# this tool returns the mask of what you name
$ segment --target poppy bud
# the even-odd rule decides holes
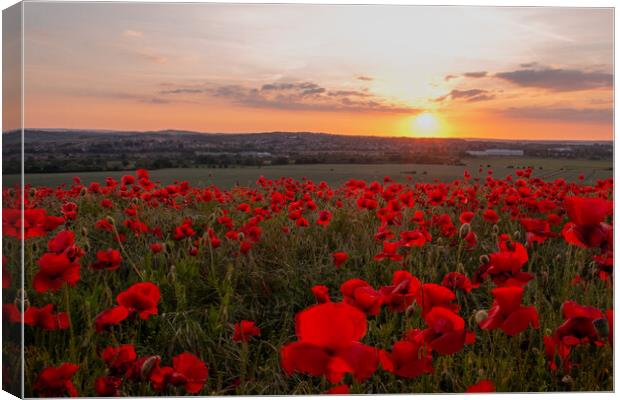
[[[140,371],[140,376],[141,374],[142,379],[147,379],[155,366],[157,365],[160,360],[160,356],[150,356],[143,364]]]
[[[34,197],[36,194],[36,190],[35,188],[31,188],[29,191],[29,195],[32,197]]]
[[[88,236],[88,230],[85,225],[84,227],[83,225],[82,230],[82,235],[86,237]]]
[[[240,242],[244,240],[245,236],[243,232],[239,232],[237,238],[238,236],[238,239]]]
[[[80,196],[85,196],[87,194],[87,190],[86,187],[82,187],[80,191]]]
[[[170,268],[170,270],[167,277],[170,282],[173,283],[175,282],[176,278],[176,272],[175,274],[176,269],[175,265],[171,265]]]
[[[131,198],[133,199],[131,200],[133,204],[138,204],[139,200],[137,197],[133,197],[135,198]]]
[[[484,254],[485,255],[481,255],[479,259],[481,264],[488,264],[490,261],[490,257],[489,259],[488,255]]]
[[[546,328],[544,332],[544,335],[547,336],[551,336],[552,334],[552,330],[550,328]]]
[[[469,223],[465,223],[463,224],[462,224],[459,231],[459,235],[461,238],[465,238],[471,231],[471,227]]]
[[[114,219],[110,216],[106,216],[105,218],[107,219],[109,223],[113,224],[115,223]]]
[[[481,380],[482,379],[486,378],[486,374],[485,370],[481,368],[481,369],[478,370],[478,376]]]
[[[488,317],[488,313],[487,310],[480,310],[476,312],[475,316],[475,320],[478,325]]]
[[[600,318],[593,321],[593,324],[598,334],[603,337],[607,337],[609,334],[609,325],[607,319],[604,318]]]
[[[492,227],[492,231],[494,235],[498,235],[499,233],[499,226],[496,224],[495,223]]]
[[[570,375],[566,375],[562,378],[562,382],[567,385],[572,385],[574,381],[572,377]]]

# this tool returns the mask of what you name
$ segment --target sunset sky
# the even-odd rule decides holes
[[[25,127],[122,129],[141,130],[178,129],[211,132],[310,131],[350,134],[527,139],[613,139],[613,9],[381,6],[187,4],[115,4],[25,3]]]

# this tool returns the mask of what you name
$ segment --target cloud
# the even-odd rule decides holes
[[[490,100],[494,99],[496,96],[487,90],[482,89],[478,89],[460,90],[454,89],[447,94],[436,98],[432,101],[441,102],[447,99],[456,100],[462,99],[467,102],[474,102]]]
[[[512,118],[527,119],[536,119],[573,122],[592,123],[600,123],[611,124],[613,120],[613,108],[597,109],[599,108],[556,108],[534,107],[514,107],[502,110],[499,113]]]
[[[519,86],[539,88],[555,91],[572,91],[603,88],[611,88],[613,84],[613,75],[609,73],[599,72],[590,72],[573,69],[561,69],[546,67],[533,63],[521,64],[523,69],[495,74],[496,77],[510,82]]]
[[[464,77],[471,78],[481,78],[487,76],[487,71],[479,71],[475,72],[467,72],[463,74]]]
[[[449,74],[450,75],[446,75],[444,78],[445,81],[450,81],[448,80],[454,79],[459,77],[459,75]]]
[[[391,102],[386,99],[371,93],[367,89],[357,90],[331,90],[314,82],[303,81],[295,82],[277,82],[264,84],[259,87],[250,87],[235,84],[227,85],[210,84],[192,87],[182,87],[160,91],[159,95],[202,94],[228,100],[236,104],[248,107],[288,110],[331,111],[366,112],[399,113],[416,113],[421,110]]]
[[[143,37],[143,32],[134,30],[126,30],[121,34],[125,37],[130,38],[139,38]]]
[[[367,76],[365,76],[361,75],[363,76],[359,76],[355,79],[359,80],[364,81],[373,81],[374,79],[374,78]]]

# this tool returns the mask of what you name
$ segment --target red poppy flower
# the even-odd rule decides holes
[[[102,351],[101,356],[103,360],[111,371],[112,376],[113,375],[119,376],[124,374],[131,368],[137,357],[134,346],[130,344],[126,344],[124,345],[107,347]]]
[[[448,272],[444,277],[441,284],[446,287],[452,290],[460,289],[468,293],[470,292],[473,286],[471,282],[467,276],[459,272]]]
[[[122,378],[113,376],[104,376],[96,378],[94,385],[95,390],[98,395],[104,397],[119,397],[121,394],[120,390],[122,383]]]
[[[604,247],[608,245],[608,241],[611,236],[612,227],[604,222],[607,216],[613,212],[613,202],[599,198],[569,197],[565,199],[565,206],[569,217],[571,221],[565,225],[562,231],[562,235],[567,242],[571,244],[586,248]]]
[[[497,213],[492,209],[488,209],[483,212],[483,219],[488,222],[491,223],[495,224],[499,221],[499,217]]]
[[[460,215],[459,219],[462,224],[469,223],[473,220],[475,214],[473,212],[469,211],[465,211]]]
[[[316,222],[318,225],[325,226],[329,225],[330,222],[332,217],[332,213],[328,211],[319,211],[319,216]]]
[[[332,254],[332,258],[334,263],[337,268],[341,267],[342,264],[347,261],[349,257],[347,253],[343,252],[335,252],[333,253]]]
[[[550,231],[550,225],[549,221],[544,219],[526,218],[522,218],[519,220],[526,232],[526,239],[529,246],[533,243],[542,243],[546,241],[550,237],[554,236],[554,233]]]
[[[37,262],[40,268],[34,277],[33,284],[34,289],[38,292],[55,291],[59,290],[64,282],[74,287],[80,277],[80,266],[77,262],[70,260],[66,253],[57,254],[53,253],[45,253]]]
[[[382,349],[379,353],[379,358],[383,369],[398,376],[406,378],[415,378],[423,374],[430,374],[433,372],[432,355],[426,351],[424,344],[420,341],[402,340],[394,343],[390,353]]]
[[[350,279],[341,285],[341,291],[343,295],[343,301],[348,304],[352,305],[369,315],[378,315],[380,311],[383,297],[381,293],[372,288],[367,282],[360,279]]]
[[[173,367],[163,367],[155,366],[152,371],[149,378],[153,387],[157,390],[163,390],[169,384],[176,386],[183,386],[187,393],[194,394],[200,392],[204,386],[208,376],[208,369],[205,363],[193,354],[186,352],[173,357]]]
[[[163,251],[163,245],[160,243],[152,243],[150,246],[151,251],[155,254],[159,253]]]
[[[22,314],[14,303],[2,304],[2,313],[3,319],[12,323],[17,323],[22,324]]]
[[[341,381],[346,373],[351,373],[357,381],[362,381],[368,379],[376,369],[378,362],[377,353],[374,348],[362,344],[358,341],[365,335],[367,325],[365,315],[354,307],[344,303],[326,303],[313,306],[296,315],[296,331],[299,341],[285,345],[280,352],[282,369],[289,375],[298,372],[305,373],[315,376],[326,376],[329,381],[334,384]]]
[[[417,293],[421,287],[420,281],[415,277],[411,275],[408,271],[401,270],[394,273],[391,285],[380,288],[380,292],[383,296],[383,301],[392,311],[399,312],[405,311],[413,302]]]
[[[157,305],[160,300],[160,290],[156,285],[150,282],[141,282],[133,285],[117,296],[117,300],[118,304],[125,307],[130,313],[134,312],[138,313],[139,317],[144,320],[148,319],[150,315],[158,315],[158,310]]]
[[[41,308],[31,306],[24,312],[24,324],[26,325],[39,327],[45,330],[67,329],[69,326],[69,321],[67,313],[63,312],[54,313],[53,311],[54,305],[48,304]]]
[[[34,384],[34,389],[41,397],[62,397],[66,395],[73,397],[79,396],[77,390],[72,382],[72,378],[79,368],[79,366],[71,363],[64,363],[57,367],[48,367],[42,370]]]
[[[243,320],[239,323],[235,323],[234,330],[233,341],[238,342],[248,342],[251,338],[255,336],[259,336],[261,332],[259,328],[255,326],[255,322],[253,321]]]
[[[75,236],[74,232],[66,230],[62,230],[57,233],[48,243],[48,250],[52,253],[59,254],[72,247],[75,243]]]
[[[329,290],[327,286],[321,285],[316,285],[311,288],[311,291],[317,302],[318,304],[323,303],[330,302]]]
[[[489,262],[481,266],[474,277],[474,283],[481,283],[486,277],[490,276],[494,283],[498,286],[525,286],[534,276],[529,273],[521,271],[521,269],[529,259],[527,249],[520,243],[511,241],[504,237],[500,239],[500,251],[489,255]]]
[[[535,306],[526,307],[521,305],[522,298],[524,289],[521,287],[511,286],[493,289],[492,292],[494,299],[493,307],[489,310],[487,318],[480,322],[480,328],[487,330],[500,329],[509,336],[513,336],[521,332],[531,326],[534,328],[539,328],[538,315]]]
[[[416,294],[416,302],[422,309],[422,316],[425,316],[433,307],[443,307],[453,311],[458,311],[458,305],[453,303],[456,298],[455,294],[449,289],[443,286],[432,283],[428,283],[421,286],[421,287]]]
[[[419,338],[425,342],[429,348],[443,355],[448,355],[453,354],[461,350],[465,344],[472,344],[475,340],[475,335],[471,332],[466,331],[464,320],[459,316],[448,309],[441,307],[434,307],[424,316],[425,321],[429,328],[424,330],[419,333]]]
[[[110,248],[106,250],[101,250],[96,253],[97,261],[92,264],[92,268],[96,270],[106,269],[111,271],[119,268],[122,261],[122,258],[119,251]]]
[[[108,328],[108,327],[120,324],[124,320],[129,316],[129,311],[126,307],[122,306],[116,306],[102,312],[95,318],[95,326],[96,332],[100,333]]]
[[[378,254],[374,257],[375,260],[380,261],[387,259],[393,261],[403,261],[403,256],[398,253],[398,248],[401,242],[393,242],[383,241],[383,251]]]
[[[496,391],[495,386],[492,381],[488,380],[482,380],[477,383],[468,387],[465,392],[466,393],[475,393],[494,392]]]
[[[556,329],[553,335],[553,339],[567,346],[574,346],[583,343],[593,343],[598,345],[602,345],[603,341],[594,325],[594,321],[600,319],[604,318],[603,312],[597,308],[589,306],[583,306],[573,301],[565,301],[562,306],[562,312],[565,322]]]

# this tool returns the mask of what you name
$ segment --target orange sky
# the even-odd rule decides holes
[[[609,9],[290,5],[67,3],[25,3],[25,119],[27,127],[153,130],[179,129],[209,132],[314,131],[350,134],[541,139],[612,139],[613,102],[613,11]]]

